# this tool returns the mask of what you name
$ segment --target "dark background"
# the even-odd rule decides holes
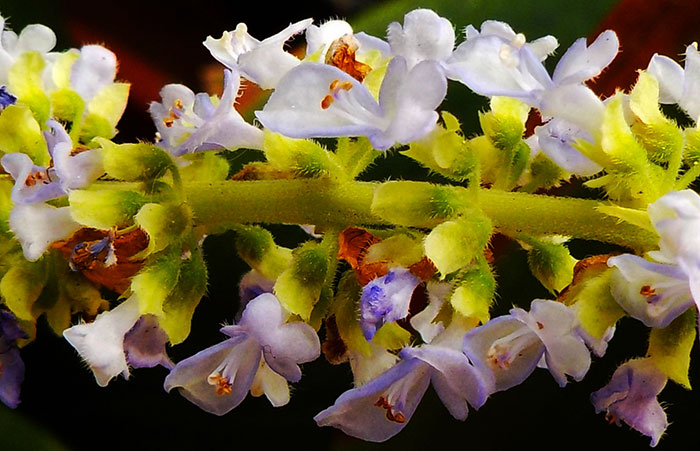
[[[311,418],[352,385],[348,365],[331,366],[322,359],[304,366],[304,379],[293,387],[291,403],[281,408],[272,408],[265,398],[248,398],[236,409],[222,418],[206,414],[177,394],[166,394],[162,387],[165,369],[135,370],[129,382],[119,378],[101,389],[73,349],[40,321],[37,341],[21,350],[28,371],[22,389],[22,404],[14,411],[0,404],[0,450],[235,449],[241,446],[267,447],[298,445],[310,449],[356,450],[383,447],[410,450],[446,445],[497,450],[529,445],[542,449],[624,446],[629,449],[645,449],[650,440],[627,428],[607,425],[602,414],[595,415],[588,395],[604,385],[619,364],[646,351],[647,331],[637,321],[622,319],[605,359],[595,359],[586,380],[560,389],[547,371],[537,370],[524,384],[493,396],[478,412],[472,411],[464,424],[453,419],[430,388],[413,418],[402,433],[381,446],[355,440],[332,428],[318,428]],[[623,53],[594,86],[599,92],[608,94],[618,87],[627,88],[654,52],[677,56],[700,35],[699,1],[592,0],[587,2],[485,0],[416,2],[402,1],[368,2],[344,0],[291,3],[214,1],[179,6],[165,2],[25,1],[3,0],[0,11],[17,33],[28,23],[45,23],[59,34],[58,50],[87,43],[102,43],[117,53],[120,61],[119,78],[132,82],[131,98],[116,141],[151,140],[155,131],[145,111],[149,102],[158,99],[158,90],[166,83],[185,83],[194,90],[216,92],[221,69],[201,44],[208,34],[218,38],[223,30],[232,30],[238,22],[247,22],[251,34],[260,40],[303,18],[348,18],[357,28],[383,38],[387,24],[417,6],[430,7],[452,20],[458,30],[471,23],[477,26],[485,19],[505,20],[532,39],[551,33],[560,40],[559,56],[579,36],[595,37],[604,28],[614,28],[621,37]],[[238,303],[236,282],[247,268],[235,254],[232,233],[206,239],[205,251],[210,272],[209,292],[196,311],[190,338],[170,351],[175,362],[220,341],[219,324],[232,321]],[[499,297],[496,314],[505,313],[513,304],[526,307],[532,298],[549,296],[528,273],[523,252],[506,240],[496,239],[495,244]],[[671,423],[658,449],[698,449],[697,425],[700,396],[670,382],[661,396]],[[478,133],[477,111],[485,107],[486,101],[453,82],[443,108],[458,115],[467,134]],[[426,178],[424,171],[397,155],[382,160],[367,176],[378,180],[396,173],[408,178]],[[577,258],[610,250],[596,243],[574,242],[571,250]],[[295,227],[272,227],[283,244],[292,245],[304,237]],[[238,166],[260,155],[244,151],[233,159]],[[696,361],[691,370],[691,384],[700,380]],[[570,193],[579,189],[575,183],[563,189]],[[255,102],[247,99],[242,106],[244,110]],[[697,361],[697,345],[692,356]]]

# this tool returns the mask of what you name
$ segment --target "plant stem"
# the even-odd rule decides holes
[[[228,229],[240,223],[277,223],[310,224],[338,229],[348,226],[391,226],[388,222],[373,213],[371,208],[375,189],[380,183],[366,182],[346,182],[340,183],[325,179],[295,179],[285,180],[202,182],[186,182],[184,187],[197,222],[213,231]],[[496,229],[511,234],[523,233],[533,235],[562,235],[617,244],[640,251],[657,248],[658,237],[651,232],[599,212],[596,208],[605,204],[595,200],[567,198],[492,190],[479,190],[478,202],[484,213],[490,217]],[[469,200],[475,197],[464,188],[459,188]]]

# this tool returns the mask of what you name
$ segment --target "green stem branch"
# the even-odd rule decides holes
[[[296,179],[288,180],[202,182],[187,182],[184,187],[197,222],[213,231],[228,229],[242,223],[278,223],[311,224],[339,229],[348,226],[391,226],[388,222],[373,213],[371,208],[375,189],[380,183],[364,182],[351,182],[339,183],[324,179]],[[657,247],[658,237],[651,232],[599,212],[596,207],[606,204],[593,200],[567,198],[492,190],[481,190],[477,197],[479,206],[491,219],[496,229],[509,234],[551,235],[555,234],[616,244],[639,250],[647,250]],[[474,194],[462,188],[467,199],[474,199]]]

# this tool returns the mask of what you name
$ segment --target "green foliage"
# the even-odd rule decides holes
[[[292,313],[300,316],[303,320],[308,321],[315,304],[319,301],[328,270],[330,257],[328,248],[321,243],[307,242],[293,251],[293,259],[290,266],[278,277],[274,287],[274,292],[284,307]]]
[[[159,254],[154,254],[147,262],[141,271],[133,277],[131,284],[131,291],[137,295],[141,314],[153,314],[160,317],[164,315],[163,306],[169,295],[177,284],[180,273],[182,262],[181,253],[179,248],[175,249],[169,249]]]
[[[559,239],[552,237],[539,239],[532,237],[520,236],[519,238],[522,245],[528,252],[528,262],[531,272],[540,282],[547,289],[554,294],[558,293],[571,283],[576,260],[571,255],[567,247]]]
[[[289,266],[292,260],[292,250],[278,245],[274,241],[272,234],[265,229],[259,226],[242,226],[237,228],[236,248],[240,257],[251,267],[270,280],[276,280]]]
[[[142,181],[153,180],[162,177],[168,169],[173,168],[173,163],[169,154],[156,146],[147,143],[127,144],[115,144],[105,138],[95,138],[103,150],[103,163],[106,173],[113,178],[126,181]]]
[[[477,258],[482,256],[491,234],[492,229],[490,220],[477,209],[454,220],[444,222],[433,229],[426,238],[424,244],[425,254],[435,265],[443,277],[469,265]]]
[[[668,326],[662,329],[652,329],[649,339],[648,356],[650,356],[656,367],[660,369],[667,377],[686,388],[691,389],[689,377],[690,365],[690,354],[696,338],[697,318],[696,308],[691,308],[671,322]]]
[[[133,223],[133,218],[143,205],[147,203],[147,199],[143,194],[133,191],[122,190],[117,187],[113,188],[102,185],[80,190],[72,190],[69,195],[71,214],[76,221],[86,226],[101,229],[108,229],[115,226],[120,227],[127,226]]]

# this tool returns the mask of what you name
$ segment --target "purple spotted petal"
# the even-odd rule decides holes
[[[632,317],[641,321],[649,327],[663,328],[694,304],[691,294],[687,274],[677,265],[654,263],[634,255],[625,254],[608,259],[608,265],[614,268],[612,275],[611,288],[612,293],[619,305]]]
[[[545,347],[545,360],[546,366],[559,385],[563,387],[567,382],[566,376],[570,374],[576,381],[581,381],[589,369],[591,361],[590,354],[583,340],[577,332],[578,323],[574,312],[568,307],[561,303],[547,300],[533,300],[529,313],[519,309],[511,309],[511,315],[523,322],[537,335]]]
[[[463,340],[463,350],[473,365],[482,372],[483,377],[489,385],[489,392],[502,391],[522,383],[534,370],[545,352],[545,347],[535,332],[525,324],[509,315],[505,315],[491,320],[487,323],[466,333]]]
[[[631,360],[622,365],[616,370],[608,384],[591,395],[591,400],[597,412],[606,411],[618,424],[621,420],[634,429],[651,438],[651,446],[655,447],[668,425],[667,417],[656,396],[662,391],[667,381],[666,376],[656,368],[651,360],[645,358]]]
[[[431,376],[433,386],[443,403],[455,418],[464,421],[468,412],[467,402],[475,408],[481,408],[489,394],[488,385],[481,372],[472,366],[466,356],[460,351],[441,346],[425,345],[418,348],[405,348],[401,354],[402,358],[417,358],[429,364],[433,369]]]
[[[5,170],[9,173],[15,181],[11,194],[12,201],[16,204],[29,204],[42,202],[59,197],[64,196],[66,193],[62,187],[54,169],[34,165],[32,161],[28,155],[21,153],[10,153],[4,155],[0,161]]]
[[[314,419],[319,426],[332,426],[340,429],[348,435],[372,442],[383,442],[400,432],[411,418],[430,383],[431,373],[431,366],[419,359],[407,359],[402,361],[375,379],[360,387],[347,391],[340,396],[333,405],[316,415]]]
[[[407,269],[398,267],[392,269],[384,276],[372,280],[363,288],[360,303],[360,325],[366,339],[370,341],[378,330],[384,323],[393,322],[406,317],[409,312],[410,299],[414,290],[421,281],[410,273]]]
[[[225,414],[240,404],[246,396],[252,384],[262,356],[261,347],[252,339],[244,335],[240,335],[208,348],[182,361],[178,362],[164,381],[164,389],[169,392],[174,388],[178,388],[183,396],[207,412],[219,415]]]

